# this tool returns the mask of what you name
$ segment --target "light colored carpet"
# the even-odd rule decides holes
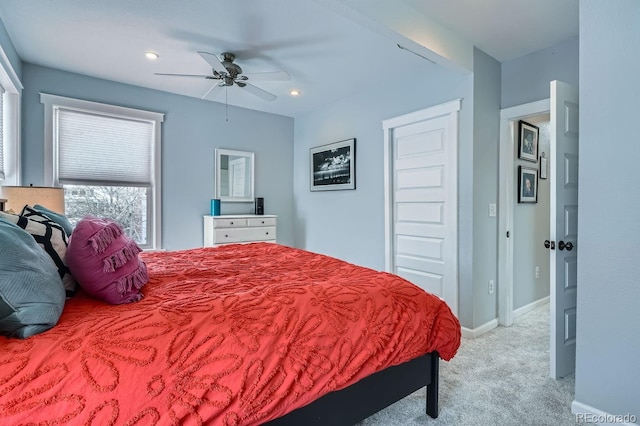
[[[570,409],[574,394],[574,374],[557,381],[549,378],[549,307],[548,303],[516,319],[512,327],[500,327],[475,339],[463,339],[459,352],[450,362],[440,361],[440,410],[438,419],[432,419],[425,414],[425,389],[420,390],[358,424],[370,426],[375,425],[387,426],[432,425],[436,426],[511,425],[575,425],[575,418]]]

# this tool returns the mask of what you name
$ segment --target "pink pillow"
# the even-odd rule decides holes
[[[79,221],[71,235],[65,259],[72,274],[82,288],[88,293],[111,304],[120,304],[140,301],[142,297],[140,290],[148,280],[146,265],[137,255],[141,250],[135,242],[125,235],[120,225],[110,220],[87,216]]]

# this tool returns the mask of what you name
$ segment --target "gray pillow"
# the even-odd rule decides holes
[[[43,206],[37,204],[31,208],[43,214],[53,221],[59,224],[64,230],[68,237],[71,235],[73,230],[73,226],[65,215],[55,212]],[[29,211],[30,206],[25,206],[22,211],[21,215],[26,215]]]
[[[0,212],[0,218],[4,219],[8,222],[14,224],[28,232],[35,240],[51,257],[57,267],[60,278],[66,291],[67,298],[72,297],[75,293],[77,284],[68,267],[65,261],[65,256],[68,245],[68,239],[67,235],[61,226],[43,214],[26,206],[24,207],[27,212],[24,216],[11,214],[4,212]]]
[[[30,234],[17,226],[0,219],[0,335],[11,337],[24,338],[40,333],[54,326],[62,313],[65,302],[65,290],[53,260],[36,242]]]

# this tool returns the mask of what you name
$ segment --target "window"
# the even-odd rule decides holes
[[[45,151],[48,155],[45,166],[45,185],[63,186],[65,190],[65,210],[67,216],[73,224],[86,215],[112,219],[122,225],[126,233],[143,248],[150,249],[160,248],[160,139],[163,114],[45,94],[41,94],[41,101],[45,106]]]

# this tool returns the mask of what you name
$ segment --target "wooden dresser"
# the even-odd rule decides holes
[[[207,215],[203,217],[204,219],[204,246],[207,247],[217,246],[230,243],[243,243],[263,241],[266,242],[276,242],[276,224],[277,216],[273,215],[227,215],[213,216]]]

